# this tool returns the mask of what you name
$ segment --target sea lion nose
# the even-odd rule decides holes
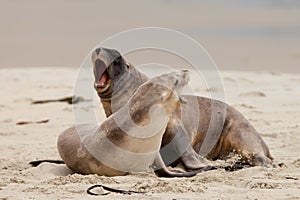
[[[101,50],[101,48],[97,48],[95,51],[98,56]]]
[[[91,59],[93,63],[94,63],[96,59],[102,58],[101,57],[100,53],[101,54],[100,52],[104,50],[101,48],[97,48],[92,52]]]

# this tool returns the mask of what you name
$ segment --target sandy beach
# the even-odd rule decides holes
[[[0,113],[0,200],[17,199],[182,199],[300,199],[300,51],[300,2],[296,0],[254,0],[250,1],[242,0],[194,1],[163,0],[147,1],[133,0],[129,2],[113,0],[109,1],[51,0],[53,1],[19,0],[0,0],[0,23],[1,27],[0,46]],[[199,174],[191,178],[159,178],[150,173],[145,173],[118,177],[72,174],[65,165],[44,163],[35,168],[29,165],[30,161],[42,159],[60,159],[56,146],[57,137],[63,130],[74,125],[74,114],[71,105],[65,102],[53,102],[42,104],[31,104],[34,100],[57,99],[72,96],[78,69],[84,59],[94,47],[107,38],[122,31],[142,27],[162,27],[179,31],[193,38],[206,49],[220,70],[220,75],[224,84],[225,101],[239,110],[259,132],[269,147],[277,168],[253,167],[231,172],[220,169]],[[186,62],[175,57],[161,52],[145,50],[131,53],[125,56],[136,66],[154,62],[168,65],[178,69],[185,68]],[[93,184],[101,184],[118,189],[139,191],[147,193],[126,195],[112,193],[105,196],[95,197],[86,194],[86,189]],[[85,112],[96,110],[97,119],[101,122],[106,118],[97,97],[78,103]],[[196,95],[211,96],[204,83],[193,70],[190,85]],[[232,164],[232,160],[223,161],[217,160],[215,164],[226,165]],[[148,70],[149,75],[153,75],[156,70]],[[96,102],[93,106],[88,105],[89,101]],[[213,92],[222,93],[213,88]]]
[[[150,173],[131,175],[120,177],[107,177],[92,175],[85,176],[71,173],[65,165],[51,164],[45,163],[35,168],[31,167],[28,163],[33,160],[40,159],[60,159],[56,146],[56,139],[61,132],[74,124],[72,105],[62,102],[58,102],[32,105],[32,100],[53,99],[72,95],[73,86],[77,73],[73,68],[55,68],[1,69],[1,102],[0,107],[1,113],[0,149],[1,153],[0,160],[0,199],[96,199],[86,194],[86,189],[93,184],[103,184],[110,187],[147,192],[143,194],[137,194],[125,195],[112,193],[101,198],[108,199],[114,198],[123,199],[244,199],[299,199],[300,191],[300,158],[299,154],[300,144],[299,126],[300,116],[300,99],[299,92],[300,74],[278,73],[271,72],[221,71],[226,93],[226,101],[243,113],[261,134],[268,145],[274,158],[274,164],[282,163],[280,167],[274,168],[254,167],[231,172],[220,169],[199,174],[191,178],[159,178]],[[190,85],[197,95],[209,95],[206,90],[192,78]],[[47,119],[48,123],[20,125],[15,124],[21,121],[37,121]],[[104,113],[100,111],[98,115],[100,121],[104,119]],[[221,164],[229,163],[232,161],[215,161]],[[87,107],[87,110],[96,108]],[[60,76],[56,76],[59,72]]]

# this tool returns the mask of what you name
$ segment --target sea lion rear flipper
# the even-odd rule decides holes
[[[250,163],[255,166],[266,166],[264,167],[272,166],[272,160],[265,155],[266,154],[261,153],[258,153],[254,154],[251,162]]]

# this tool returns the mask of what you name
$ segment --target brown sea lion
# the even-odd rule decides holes
[[[254,128],[237,110],[223,102],[199,96],[183,95],[183,98],[187,100],[187,104],[184,104],[176,110],[170,119],[163,137],[161,152],[163,159],[167,165],[182,163],[187,170],[196,169],[206,165],[203,155],[212,160],[219,159],[225,159],[232,153],[239,154],[242,161],[253,166],[260,165],[268,165],[272,163],[272,157],[267,146],[261,137]],[[94,71],[95,81],[94,86],[102,103],[107,117],[121,108],[139,86],[148,80],[148,77],[141,73],[131,64],[116,50],[102,48],[98,48],[92,52],[92,62],[94,66]]]
[[[58,138],[57,147],[60,155],[65,163],[72,171],[83,174],[94,174],[110,176],[124,175],[137,172],[149,171],[150,167],[157,169],[156,173],[160,176],[171,177],[185,177],[192,176],[202,170],[192,172],[176,173],[168,170],[161,159],[159,151],[164,133],[170,116],[180,104],[179,97],[180,93],[189,80],[188,70],[179,71],[167,74],[151,79],[140,86],[123,107],[106,119],[100,126],[88,124],[80,125],[65,130]]]

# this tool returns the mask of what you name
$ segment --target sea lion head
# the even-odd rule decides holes
[[[153,105],[161,105],[165,110],[168,115],[171,115],[174,111],[179,105],[181,100],[180,95],[183,89],[187,84],[189,80],[189,70],[180,70],[175,72],[164,74],[151,79],[140,86],[136,92],[132,96],[129,100],[130,113],[134,121],[139,124],[143,121],[148,121],[144,119],[150,117],[147,114]]]
[[[150,79],[148,82],[151,86],[155,88],[155,92],[159,92],[161,94],[159,99],[160,103],[167,104],[169,100],[174,98],[174,100],[179,101],[177,100],[182,100],[180,96],[181,93],[184,87],[186,86],[190,79],[188,70],[184,69],[185,70],[179,70],[174,72],[163,74],[154,78]],[[150,94],[153,90],[149,90]]]
[[[113,84],[118,80],[120,79],[120,77],[127,73],[130,67],[130,65],[125,59],[117,50],[112,49],[100,48],[96,48],[92,53],[92,59],[94,75],[95,79],[94,86],[98,94],[108,95],[112,93]]]

